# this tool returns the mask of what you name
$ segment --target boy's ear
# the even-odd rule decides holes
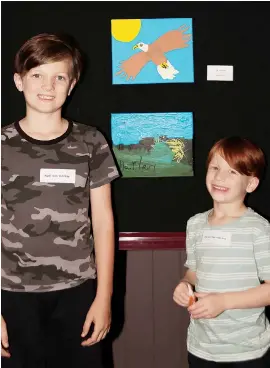
[[[77,82],[77,81],[75,78],[72,82],[68,92],[68,97],[70,95]]]
[[[259,183],[259,179],[256,177],[251,177],[248,184],[247,189],[246,188],[247,193],[251,193],[258,187]]]
[[[20,75],[21,74],[15,73],[14,76],[14,82],[18,90],[21,92],[23,91],[23,84],[22,79]]]

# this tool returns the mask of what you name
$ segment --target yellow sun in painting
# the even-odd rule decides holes
[[[111,23],[112,36],[117,40],[123,42],[129,42],[135,39],[139,32],[140,32],[141,26],[141,20],[139,19],[118,19],[116,20],[112,20]]]

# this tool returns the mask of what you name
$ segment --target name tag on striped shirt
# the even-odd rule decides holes
[[[231,234],[232,233],[219,230],[206,230],[203,232],[202,243],[204,243],[220,245],[230,245],[231,243]]]

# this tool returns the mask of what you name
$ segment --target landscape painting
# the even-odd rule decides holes
[[[192,18],[161,18],[159,19],[111,19],[111,26],[112,58],[112,80],[113,84],[146,84],[169,83],[194,83],[193,39]]]
[[[167,113],[120,113],[111,115],[111,129],[113,145],[113,150],[117,160],[123,178],[146,177],[172,177],[193,176],[193,114],[190,112],[169,112]]]

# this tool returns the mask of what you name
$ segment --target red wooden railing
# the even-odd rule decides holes
[[[158,250],[181,249],[185,249],[185,245],[186,233],[184,232],[121,232],[119,238],[119,250]]]

